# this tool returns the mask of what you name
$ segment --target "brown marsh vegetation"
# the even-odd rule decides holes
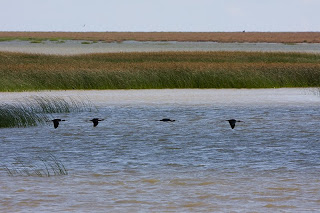
[[[48,90],[91,89],[141,89],[164,88],[262,88],[285,87],[320,87],[320,54],[295,53],[273,53],[251,52],[166,52],[144,53],[114,53],[92,54],[69,56],[46,55],[0,52],[0,91]]]
[[[97,41],[114,42],[118,42],[130,40],[141,41],[191,41],[196,42],[200,41],[223,42],[229,43],[230,42],[244,42],[257,43],[261,42],[274,43],[320,43],[320,32],[0,32],[0,39],[1,41],[17,39],[28,40],[82,40]]]

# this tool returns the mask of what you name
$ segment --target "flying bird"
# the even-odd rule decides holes
[[[236,122],[243,122],[243,121],[232,119],[230,119],[225,121],[228,121],[232,129],[234,129]]]
[[[58,119],[53,119],[52,122],[53,120],[54,128],[57,128],[59,125],[60,120],[61,121],[65,121],[66,120]]]
[[[96,127],[98,125],[99,121],[103,121],[105,119],[94,118],[91,120],[89,120],[93,122],[93,127]]]
[[[172,122],[176,121],[168,118],[164,118],[158,121],[168,122]]]

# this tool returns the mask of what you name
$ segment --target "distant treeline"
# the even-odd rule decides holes
[[[167,52],[145,53],[111,53],[64,56],[0,52],[0,91],[60,90],[85,89],[147,89],[170,88],[252,88],[307,87],[320,87],[320,54],[296,53],[236,52]]]

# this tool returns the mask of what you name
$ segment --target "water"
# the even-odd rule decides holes
[[[209,89],[207,90],[125,90],[103,91],[72,91],[13,93],[0,93],[0,100],[7,103],[15,102],[29,96],[40,95],[47,96],[61,96],[88,99],[97,105],[99,112],[89,112],[53,115],[68,120],[55,129],[51,123],[37,127],[0,129],[0,163],[10,168],[14,168],[18,160],[34,165],[39,163],[38,156],[54,155],[68,169],[68,175],[44,177],[20,176],[10,177],[4,169],[0,170],[0,212],[50,212],[55,211],[96,212],[316,212],[320,207],[320,148],[319,144],[320,98],[310,89],[261,89],[255,90]],[[226,120],[231,118],[244,120],[232,130]],[[94,117],[104,118],[95,129],[88,120]],[[167,117],[177,120],[171,123],[156,121]]]
[[[76,54],[97,53],[120,52],[148,52],[171,51],[249,51],[272,52],[297,52],[316,53],[320,53],[320,44],[316,43],[301,43],[293,44],[271,43],[228,43],[206,42],[145,42],[127,41],[119,43],[103,43],[101,42],[89,44],[81,44],[82,41],[65,41],[65,43],[59,43],[51,41],[45,41],[42,43],[31,43],[28,41],[8,41],[6,42],[0,42],[0,51],[22,52],[29,53],[41,53],[48,54],[69,55]]]

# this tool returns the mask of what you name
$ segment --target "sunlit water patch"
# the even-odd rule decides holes
[[[52,155],[64,165],[69,174],[46,177],[28,176],[10,176],[4,168],[0,172],[0,210],[12,212],[21,211],[43,211],[146,212],[154,211],[197,212],[299,212],[316,211],[320,205],[320,165],[319,128],[320,114],[319,110],[320,98],[309,89],[265,89],[261,90],[153,90],[75,91],[41,92],[37,95],[54,96],[85,97],[97,105],[98,111],[90,111],[53,114],[49,116],[65,119],[56,130],[51,123],[29,128],[10,128],[0,129],[1,165],[13,169],[18,160],[25,159],[25,164],[36,164],[37,156]],[[23,97],[35,95],[34,93],[0,93],[1,101],[13,102]],[[231,118],[243,120],[232,130],[226,120]],[[90,121],[94,117],[104,118],[97,127],[93,127]],[[167,123],[158,121],[163,118],[171,118],[177,121]]]

